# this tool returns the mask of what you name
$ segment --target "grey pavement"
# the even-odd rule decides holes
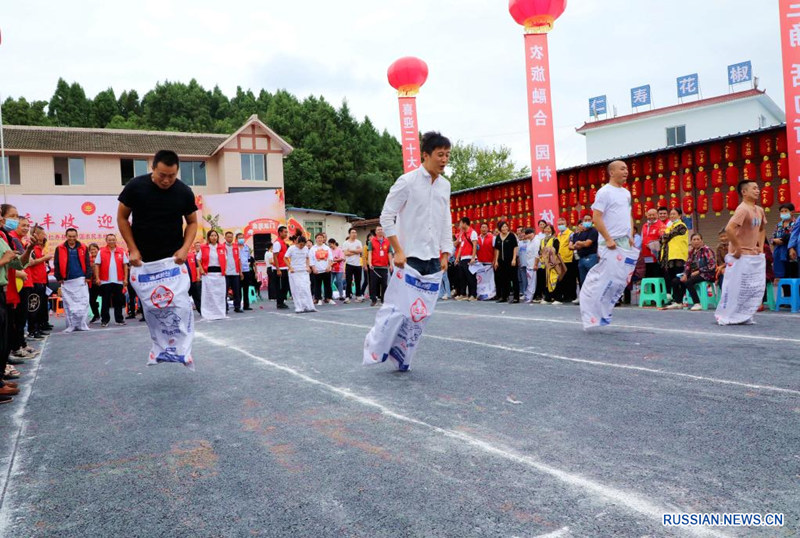
[[[22,395],[0,409],[1,536],[370,536],[797,536],[800,532],[800,316],[784,313],[760,313],[754,326],[716,327],[712,313],[617,308],[613,326],[584,333],[577,307],[448,302],[437,305],[409,374],[394,373],[389,365],[361,366],[361,345],[377,309],[356,305],[323,306],[317,314],[277,313],[273,303],[259,303],[262,308],[218,322],[198,322],[194,350],[197,372],[172,364],[145,367],[149,340],[144,324],[49,336],[41,358],[23,366]],[[661,525],[661,513],[784,513],[783,528],[669,528]]]

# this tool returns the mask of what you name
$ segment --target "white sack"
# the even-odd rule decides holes
[[[725,258],[726,265],[723,282],[722,290],[715,314],[718,325],[745,324],[751,324],[753,317],[762,303],[766,284],[766,261],[764,255],[742,255],[738,260],[729,254]]]
[[[584,330],[593,327],[609,325],[612,321],[613,309],[630,281],[640,253],[637,249],[625,249],[618,246],[613,251],[601,246],[598,251],[599,262],[590,270],[580,291],[580,308]]]
[[[204,320],[217,320],[226,318],[227,288],[225,276],[220,273],[208,273],[201,276],[201,315]]]
[[[496,293],[494,274],[494,270],[492,264],[474,263],[476,264],[469,265],[469,271],[476,276],[477,284],[477,296],[478,300],[487,300],[495,297]]]
[[[311,312],[316,311],[314,304],[314,300],[311,291],[310,277],[308,272],[295,270],[289,273],[289,281],[291,294],[296,313]]]
[[[88,314],[90,307],[90,301],[89,290],[84,277],[64,281],[61,287],[62,293],[62,300],[66,317],[67,331],[82,330],[90,330],[87,321]]]

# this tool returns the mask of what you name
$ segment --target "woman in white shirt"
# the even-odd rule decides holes
[[[313,284],[314,297],[318,305],[323,305],[325,301],[329,304],[335,304],[332,298],[331,275],[331,271],[333,259],[333,252],[325,243],[325,237],[323,233],[318,233],[315,238],[316,244],[310,248],[309,252],[310,260],[310,267],[312,272],[315,276]],[[324,302],[323,299],[323,285],[324,287]]]
[[[290,290],[296,313],[311,312],[315,312],[314,301],[311,294],[310,279],[309,274],[311,269],[310,260],[310,251],[306,247],[306,238],[301,235],[296,239],[296,243],[289,247],[285,256],[288,264]]]
[[[222,266],[225,262],[225,249],[219,245],[219,233],[215,230],[210,230],[206,235],[207,243],[201,246],[197,256],[197,266],[201,281],[201,316],[207,320],[225,319],[226,315],[227,287]]]
[[[357,232],[355,228],[350,228],[348,239],[343,242],[342,246],[345,257],[345,281],[346,297],[344,302],[349,303],[351,299],[353,286],[356,291],[356,302],[363,302],[362,289],[362,261],[363,245],[357,238]]]

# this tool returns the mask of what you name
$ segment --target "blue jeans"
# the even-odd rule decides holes
[[[410,257],[406,259],[406,263],[413,268],[423,276],[433,274],[439,272],[441,269],[439,257],[428,260],[422,260],[418,258]]]
[[[526,293],[528,282],[527,271],[526,267],[519,266],[517,267],[519,286],[519,292],[523,297]]]
[[[339,294],[340,298],[344,298],[345,294],[345,279],[344,272],[332,272],[331,274],[333,283],[336,288],[338,294]]]
[[[438,299],[441,299],[447,295],[448,299],[451,293],[451,290],[448,277],[446,272],[444,272],[442,282],[439,291]]]
[[[597,253],[580,258],[578,263],[579,275],[579,279],[581,288],[587,275],[591,268],[597,264],[599,260]]]

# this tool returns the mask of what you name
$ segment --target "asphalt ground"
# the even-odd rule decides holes
[[[194,350],[196,373],[174,364],[145,367],[150,342],[144,323],[48,337],[41,358],[25,365],[20,397],[0,409],[1,536],[233,536],[518,536],[797,536],[800,532],[800,316],[784,313],[759,313],[754,326],[717,327],[712,313],[617,308],[612,326],[584,333],[576,306],[439,302],[408,374],[394,373],[389,365],[361,366],[362,344],[377,310],[361,304],[323,306],[317,314],[278,313],[269,301],[253,311],[216,322],[198,321]],[[700,527],[679,529],[662,526],[662,513],[784,513],[783,528]]]

